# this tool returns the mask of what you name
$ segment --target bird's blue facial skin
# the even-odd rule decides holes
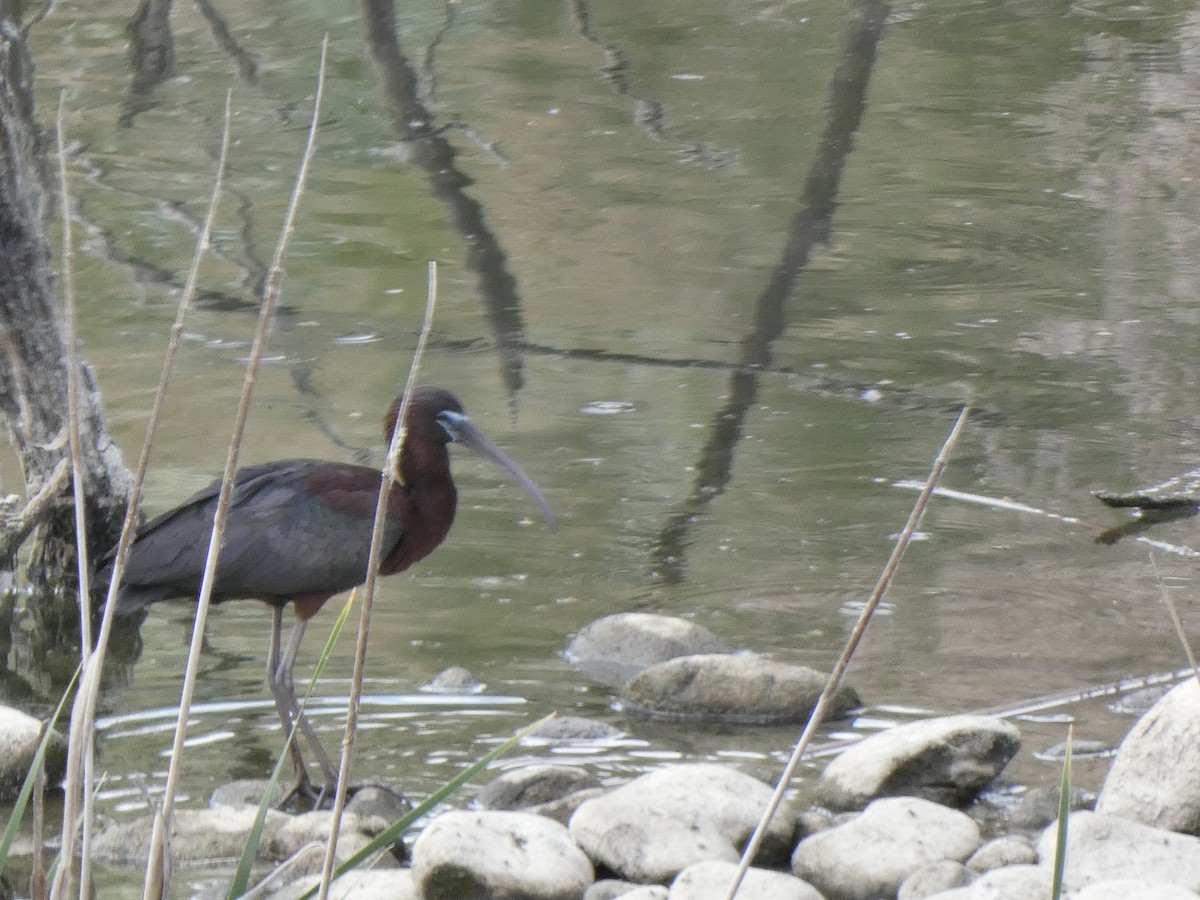
[[[460,435],[460,429],[467,420],[466,415],[449,410],[444,410],[437,415],[437,422],[452,442],[458,440]]]

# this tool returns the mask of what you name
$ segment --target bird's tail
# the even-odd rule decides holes
[[[144,587],[134,584],[122,583],[117,594],[115,614],[118,618],[127,618],[135,616],[152,604],[167,598],[168,592],[160,587]],[[111,564],[106,564],[96,572],[91,583],[91,597],[93,613],[96,617],[102,615],[107,598],[112,574]]]

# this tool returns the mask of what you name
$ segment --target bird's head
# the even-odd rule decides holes
[[[406,436],[401,461],[401,470],[405,470],[405,456],[414,451],[414,456],[421,456],[421,449],[441,448],[450,443],[459,443],[491,461],[506,471],[521,485],[537,504],[549,529],[556,530],[556,521],[548,503],[535,483],[521,468],[478,429],[466,414],[459,400],[447,390],[431,386],[421,386],[414,389],[405,414]],[[394,400],[385,419],[385,441],[390,442],[405,398],[401,395]]]

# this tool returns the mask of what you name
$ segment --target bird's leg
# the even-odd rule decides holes
[[[295,700],[293,693],[291,700],[278,688],[280,663],[280,647],[282,628],[282,607],[272,605],[272,626],[266,666],[266,680],[273,697],[285,738],[291,733]],[[292,760],[297,782],[290,795],[302,795],[314,801],[318,796],[310,780],[298,740],[293,739],[289,745],[289,754]]]
[[[334,766],[318,740],[315,730],[300,710],[295,693],[292,673],[293,667],[307,624],[307,619],[298,616],[278,663],[273,690],[277,690],[277,701],[281,695],[298,723],[298,727],[312,751],[323,773],[325,782],[317,801],[318,806],[325,801],[331,800],[335,792],[338,779],[338,771]]]

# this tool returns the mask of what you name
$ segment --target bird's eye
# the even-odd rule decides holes
[[[461,423],[467,418],[459,413],[449,410],[443,410],[437,415],[436,419],[437,423],[447,435],[449,441],[453,442],[459,440]]]

